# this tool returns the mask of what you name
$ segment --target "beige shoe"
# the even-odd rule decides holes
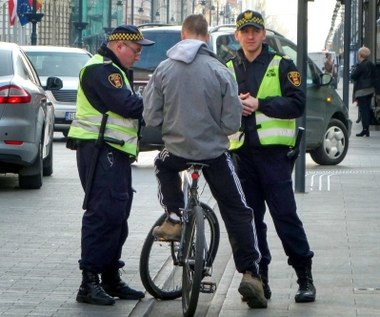
[[[166,219],[162,225],[160,226],[156,226],[153,230],[153,236],[159,239],[177,241],[179,241],[181,237],[181,229],[182,227],[180,223],[174,223]]]
[[[243,274],[242,280],[238,289],[239,292],[247,302],[248,306],[252,308],[267,308],[267,300],[264,295],[263,285],[261,279],[258,277],[253,276],[251,272],[247,271]]]

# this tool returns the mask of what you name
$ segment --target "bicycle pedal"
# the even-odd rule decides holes
[[[214,293],[216,290],[216,283],[207,281],[202,281],[200,287],[200,292],[205,293]]]

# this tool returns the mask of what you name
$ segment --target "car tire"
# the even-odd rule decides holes
[[[51,176],[53,173],[53,142],[52,140],[49,146],[49,153],[45,158],[43,161],[43,176]]]
[[[322,143],[319,147],[315,149],[310,151],[310,155],[314,162],[320,165],[336,165],[343,161],[346,155],[348,149],[349,143],[349,137],[348,133],[347,128],[340,120],[336,119],[332,119],[329,124],[324,134]]]
[[[34,163],[30,166],[22,170],[22,171],[19,175],[19,187],[23,189],[40,189],[42,185],[43,181],[43,166],[42,147],[42,143],[40,143],[36,159]],[[32,173],[34,173],[32,175],[28,175]]]

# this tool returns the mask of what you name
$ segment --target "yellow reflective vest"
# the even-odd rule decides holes
[[[75,118],[71,124],[68,137],[83,140],[97,140],[99,135],[99,131],[103,115],[93,107],[85,95],[80,85],[79,84],[77,96],[77,106]],[[128,154],[133,157],[136,157],[138,153],[138,131],[139,121],[135,119],[125,118],[108,110],[108,117],[104,135],[105,138],[121,140],[125,143],[122,146],[111,142],[106,142],[111,146]],[[87,63],[80,73],[80,79],[82,79],[85,67],[95,64],[107,63],[102,55],[96,54]],[[126,75],[116,64],[112,64],[121,71],[126,85],[131,91],[133,93],[130,84]]]
[[[296,119],[280,119],[267,116],[260,111],[256,111],[255,113],[257,131],[259,139],[261,145],[284,145],[292,147],[295,143],[295,139]],[[279,65],[282,57],[278,55],[275,55],[269,64],[259,88],[258,93],[256,98],[261,99],[268,97],[281,96],[281,89],[279,77]],[[240,131],[230,136],[230,150],[236,150],[244,144],[244,137],[243,132]],[[229,61],[226,67],[233,69],[233,61]],[[236,78],[235,71],[234,74]]]

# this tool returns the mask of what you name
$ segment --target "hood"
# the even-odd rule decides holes
[[[207,44],[204,42],[199,40],[193,39],[187,39],[179,42],[167,51],[167,56],[171,59],[184,62],[184,63],[189,64],[194,60],[200,48],[203,46],[207,49]]]

